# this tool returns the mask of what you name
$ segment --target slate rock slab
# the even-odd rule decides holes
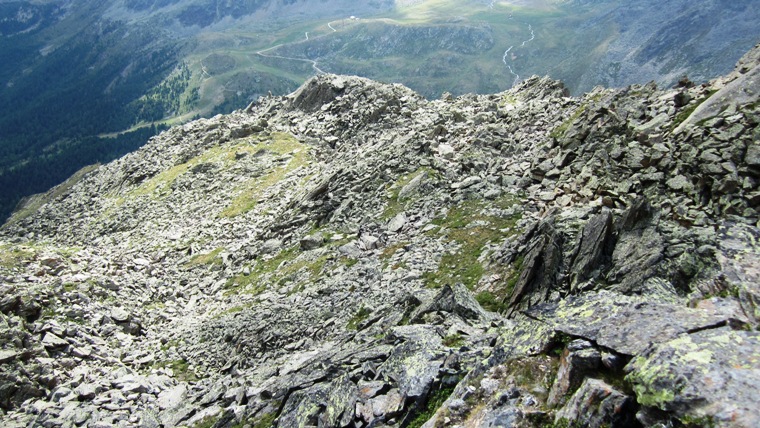
[[[614,292],[602,291],[570,297],[557,303],[549,303],[536,306],[525,312],[528,316],[547,322],[557,331],[573,336],[581,337],[595,342],[599,345],[627,355],[639,355],[653,343],[659,343],[674,339],[681,334],[726,324],[729,318],[726,314],[705,310],[693,309],[673,304],[653,303],[642,298],[622,295]]]
[[[633,359],[625,369],[629,372],[626,379],[632,383],[640,404],[655,407],[673,413],[680,418],[687,417],[693,420],[709,420],[715,425],[733,427],[760,427],[760,409],[757,405],[758,386],[760,386],[760,332],[734,331],[727,328],[720,328],[682,335],[670,341],[653,346],[649,351]]]

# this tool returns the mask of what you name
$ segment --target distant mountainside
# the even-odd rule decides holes
[[[760,426],[760,95],[760,43],[727,75],[699,85],[684,81],[676,88],[659,89],[653,84],[601,88],[574,98],[560,81],[533,76],[500,93],[428,99],[406,87],[353,76],[320,74],[287,96],[266,96],[242,110],[171,127],[137,150],[107,164],[82,170],[59,186],[29,199],[0,229],[0,425],[4,427],[366,428],[507,427],[523,428],[616,427],[743,428]]]
[[[361,75],[385,82],[401,82],[427,97],[436,98],[442,94],[487,93],[505,90],[533,74],[562,79],[573,94],[588,91],[596,85],[619,86],[653,80],[668,87],[686,74],[697,83],[728,71],[737,58],[758,40],[760,13],[750,0],[724,1],[588,1],[526,0],[518,2],[431,0],[410,1],[286,0],[213,1],[203,0],[76,0],[4,1],[0,1],[0,154],[0,218],[5,218],[22,197],[49,189],[85,165],[108,161],[137,148],[165,126],[240,108],[263,95],[288,93],[317,72]]]

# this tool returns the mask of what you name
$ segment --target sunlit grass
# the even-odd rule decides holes
[[[290,157],[284,164],[276,166],[262,176],[251,179],[245,184],[240,192],[219,215],[223,217],[233,217],[246,213],[254,208],[267,189],[283,180],[287,174],[306,164],[310,157],[307,147],[296,140],[293,136],[283,133],[272,133],[271,139],[265,140],[254,147],[253,151],[265,150]]]

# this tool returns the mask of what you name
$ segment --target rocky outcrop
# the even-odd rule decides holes
[[[428,101],[405,87],[346,76],[320,75],[289,96],[265,98],[244,110],[171,128],[134,153],[83,174],[50,193],[3,226],[0,245],[0,402],[3,426],[403,426],[757,426],[758,334],[760,296],[758,276],[758,104],[755,96],[709,111],[703,120],[687,120],[714,90],[729,88],[729,79],[661,91],[650,85],[615,90],[599,89],[581,98],[569,98],[561,83],[534,77],[505,93]],[[754,72],[753,62],[744,61],[732,83]]]

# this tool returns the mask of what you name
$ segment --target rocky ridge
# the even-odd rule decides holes
[[[76,177],[18,210],[3,227],[0,257],[0,416],[5,426],[252,426],[402,426],[756,426],[760,417],[755,390],[760,381],[760,278],[759,249],[760,110],[756,91],[760,46],[747,54],[732,74],[697,87],[684,79],[677,88],[659,90],[652,84],[615,90],[599,88],[579,98],[569,97],[560,82],[534,77],[505,93],[426,100],[407,88],[348,76],[318,75],[288,97],[269,97],[241,111],[172,128],[131,154]]]

